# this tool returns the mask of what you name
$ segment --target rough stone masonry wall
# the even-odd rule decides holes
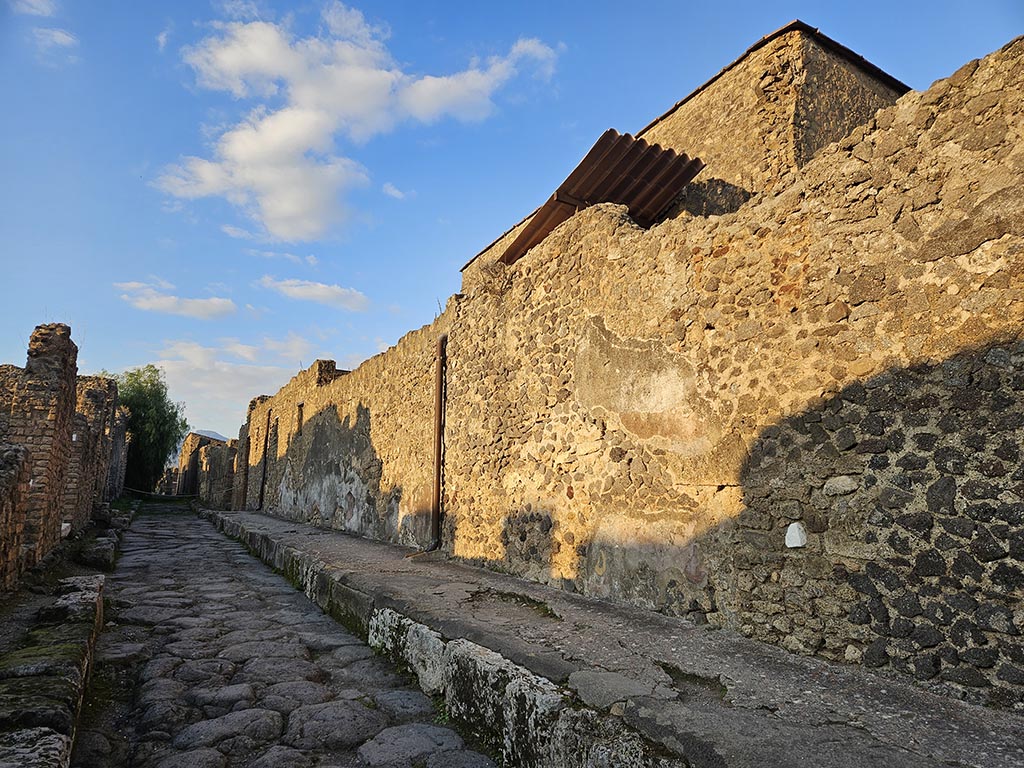
[[[429,516],[433,478],[433,423],[436,344],[439,336],[448,331],[455,310],[450,308],[431,325],[405,335],[394,348],[363,363],[355,372],[340,374],[331,361],[320,361],[301,373],[273,397],[254,399],[239,444],[247,458],[245,497],[246,509],[265,509],[288,518],[302,520],[400,544],[423,546],[430,541]]]
[[[104,500],[111,501],[120,497],[123,491],[127,464],[128,442],[127,426],[129,417],[129,410],[124,406],[118,405],[115,410],[112,424],[110,441],[111,449],[109,467],[104,494]]]
[[[709,82],[637,134],[647,141],[702,159],[707,167],[686,187],[669,215],[716,215],[735,211],[753,195],[773,190],[793,170],[804,166],[820,148],[843,137],[870,118],[878,109],[892,105],[905,90],[866,72],[799,27],[773,37],[753,48]],[[463,271],[463,290],[493,279],[494,263],[527,222],[523,222],[486,249]]]
[[[184,440],[179,454],[177,495],[197,495],[199,491],[200,459],[199,452],[201,448],[214,442],[221,443],[212,438],[196,433],[189,433]]]
[[[555,585],[731,628],[797,652],[898,670],[979,700],[1006,706],[1024,704],[1024,615],[1021,607],[1024,408],[1024,193],[1024,43],[1018,42],[920,93],[909,94],[800,168],[782,166],[775,186],[727,216],[681,215],[644,232],[618,206],[597,206],[575,215],[513,267],[478,269],[442,317],[341,378],[322,360],[273,396],[255,399],[241,433],[235,502],[387,540],[423,544],[422,532],[430,486],[434,342],[450,330],[445,447],[444,545],[452,555]],[[787,549],[784,534],[793,521],[809,531],[806,547]]]
[[[113,446],[113,436],[117,407],[117,386],[115,380],[99,376],[78,376],[76,383],[76,408],[64,488],[63,521],[71,524],[73,531],[81,530],[90,522],[95,504],[108,500],[106,496]]]
[[[1024,438],[1024,145],[1024,42],[1017,42],[922,92],[908,95],[777,185],[730,216],[678,218],[643,232],[616,206],[593,207],[565,223],[525,258],[461,301],[449,344],[445,541],[453,554],[556,585],[725,626],[798,652],[895,669],[995,704],[1024,703],[1023,574],[1024,473],[1018,449]],[[787,549],[785,528],[799,520],[810,533],[806,548]]]
[[[17,581],[22,570],[21,553],[24,536],[24,521],[25,511],[23,501],[28,491],[30,469],[28,453],[24,448],[0,442],[0,539],[3,543],[0,547],[0,591],[11,589]]]
[[[61,509],[63,522],[71,525],[72,530],[78,530],[84,527],[90,519],[92,504],[90,482],[94,470],[97,436],[85,416],[76,412],[72,420],[72,431],[62,489]]]
[[[200,502],[205,508],[221,510],[231,509],[234,469],[237,444],[237,440],[231,440],[226,443],[216,440],[201,448],[198,453],[198,493]]]
[[[59,541],[62,518],[63,487],[68,463],[76,396],[77,347],[71,339],[69,327],[61,323],[37,326],[30,339],[25,370],[15,369],[4,376],[4,409],[8,415],[8,441],[28,449],[31,464],[29,489],[25,498],[25,521],[23,545],[23,567],[30,567],[43,558]]]

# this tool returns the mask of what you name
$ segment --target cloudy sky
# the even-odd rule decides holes
[[[0,362],[23,364],[27,337],[38,322],[67,321],[80,348],[80,371],[121,370],[153,361],[165,369],[173,398],[185,401],[192,427],[235,435],[251,396],[272,392],[319,356],[351,368],[433,318],[459,285],[459,266],[548,196],[607,127],[634,132],[733,60],[759,37],[799,17],[918,89],[1024,32],[1024,5],[1019,0],[963,2],[647,2],[635,8],[618,2],[378,2],[347,6],[337,1],[185,0],[173,3],[65,0],[0,0],[0,81],[4,98],[0,122]]]

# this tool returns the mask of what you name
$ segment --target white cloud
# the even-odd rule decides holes
[[[39,57],[43,61],[50,64],[69,63],[75,63],[78,59],[73,52],[77,49],[78,43],[77,37],[66,29],[37,27],[32,30],[32,39]]]
[[[386,182],[382,187],[383,193],[393,198],[400,200],[404,200],[407,195],[390,182]]]
[[[293,332],[289,332],[284,339],[276,340],[268,337],[264,339],[264,347],[277,355],[282,359],[296,362],[309,361],[313,347],[313,343]]]
[[[309,255],[301,256],[293,253],[252,249],[246,251],[251,255],[269,259],[282,259],[300,265],[317,266],[320,260],[314,255]]]
[[[264,11],[260,8],[259,4],[250,0],[221,0],[217,4],[218,10],[226,17],[237,20],[257,19],[264,15]]]
[[[169,284],[162,282],[156,283],[124,282],[113,285],[123,292],[120,298],[137,309],[202,319],[210,319],[233,314],[237,309],[232,299],[214,297],[201,299],[193,298],[184,298],[163,292]]]
[[[186,157],[166,168],[155,185],[177,198],[223,197],[246,213],[275,239],[289,241],[317,239],[346,219],[340,197],[346,189],[368,182],[368,173],[362,166],[337,152],[339,138],[362,142],[405,121],[433,122],[448,116],[461,120],[479,120],[492,113],[494,93],[527,65],[538,77],[550,77],[558,53],[537,39],[518,40],[506,55],[490,57],[483,65],[474,61],[465,71],[439,77],[407,74],[386,50],[387,27],[370,24],[361,12],[334,1],[323,9],[324,33],[298,39],[286,25],[259,20],[258,9],[248,8],[244,14],[232,4],[231,17],[251,20],[216,23],[214,33],[184,51],[184,60],[194,69],[199,86],[226,92],[238,99],[262,99],[241,122],[219,133],[210,158]]]
[[[30,15],[46,17],[54,16],[57,12],[57,8],[55,0],[11,0],[10,5],[13,12],[17,14]]]
[[[170,34],[170,28],[166,28],[159,33],[155,38],[157,43],[158,49],[161,53],[165,50]]]
[[[243,344],[236,338],[223,338],[219,340],[224,352],[234,357],[251,362],[255,362],[258,358],[260,351],[259,347],[252,345]]]
[[[369,305],[369,300],[365,295],[354,289],[342,287],[338,285],[295,279],[278,280],[266,274],[260,279],[259,284],[263,287],[268,288],[290,298],[305,301],[310,301],[350,311],[364,311]]]
[[[230,225],[223,225],[221,229],[224,233],[233,238],[238,239],[244,239],[251,240],[256,239],[255,234],[241,228]]]
[[[212,429],[226,435],[236,434],[239,426],[244,420],[247,404],[251,398],[262,393],[273,394],[298,371],[300,359],[308,366],[314,358],[314,345],[297,333],[289,332],[283,339],[265,337],[260,345],[246,344],[235,338],[222,338],[212,347],[189,340],[170,340],[164,342],[156,364],[164,370],[172,398],[185,401],[187,417],[193,428]],[[277,361],[287,361],[287,365],[280,365]]]

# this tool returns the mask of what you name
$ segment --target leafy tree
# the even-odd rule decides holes
[[[125,486],[149,492],[154,488],[162,473],[168,459],[190,429],[183,413],[184,403],[173,403],[169,398],[163,372],[154,365],[149,364],[114,376],[118,384],[120,402],[130,410],[128,425],[130,440],[127,462]]]

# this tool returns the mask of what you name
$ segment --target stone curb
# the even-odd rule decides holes
[[[461,637],[450,637],[387,606],[378,605],[375,596],[347,585],[345,575],[331,569],[327,562],[275,539],[271,534],[246,528],[241,522],[217,511],[203,510],[199,514],[212,522],[219,531],[243,543],[252,553],[283,574],[324,611],[369,642],[373,648],[412,670],[425,694],[442,698],[446,709],[454,719],[499,750],[506,764],[529,768],[585,768],[589,766],[635,766],[639,768],[670,768],[686,766],[685,761],[664,756],[664,750],[651,744],[621,720],[581,704],[569,691],[513,662],[493,650]]]
[[[76,726],[92,666],[96,640],[103,625],[103,591],[106,578],[102,575],[68,577],[58,582],[58,597],[53,603],[39,611],[37,623],[30,629],[21,647],[0,656],[0,768],[65,768],[69,765]]]

